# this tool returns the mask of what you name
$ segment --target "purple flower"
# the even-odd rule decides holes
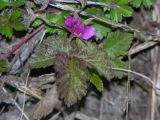
[[[72,16],[67,16],[65,20],[65,26],[70,29],[72,29],[75,24],[79,23],[79,19],[78,18],[70,17]]]
[[[73,31],[77,36],[81,37],[82,34],[85,28],[85,25],[84,24],[79,22],[80,23],[78,23],[74,25],[73,26]]]
[[[88,26],[83,23],[80,22],[79,18],[76,18],[71,16],[67,16],[65,20],[65,26],[72,32],[79,37],[80,37],[85,40],[87,40],[94,36],[96,33],[96,31],[94,27],[92,26]]]
[[[92,26],[86,26],[81,36],[84,40],[87,40],[96,34],[96,31],[94,27]]]

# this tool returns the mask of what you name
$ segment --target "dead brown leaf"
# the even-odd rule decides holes
[[[32,120],[37,119],[38,119],[42,118],[46,116],[50,113],[51,113],[53,109],[57,106],[60,106],[61,103],[58,98],[58,94],[56,88],[56,86],[52,86],[54,87],[49,91],[48,91],[42,100],[36,104],[30,112],[30,117]]]

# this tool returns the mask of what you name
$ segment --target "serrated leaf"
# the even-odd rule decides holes
[[[20,10],[14,10],[11,15],[10,18],[10,19],[12,22],[18,19],[22,14]]]
[[[104,42],[104,49],[107,54],[109,58],[113,59],[120,56],[125,55],[128,53],[128,50],[132,41],[133,37],[134,36],[130,33],[124,32],[111,32],[113,33],[109,33],[107,38]]]
[[[89,70],[89,79],[92,84],[96,87],[98,91],[102,92],[104,88],[103,87],[103,82],[101,78],[95,70]]]
[[[120,14],[121,14],[125,17],[128,17],[132,15],[133,11],[134,10],[130,7],[125,5],[124,6],[120,6],[118,10]]]
[[[117,22],[122,21],[122,16],[120,12],[119,12],[117,8],[115,8],[111,10],[110,13],[111,19]]]
[[[32,69],[33,68],[44,68],[49,66],[54,65],[55,61],[55,53],[56,55],[57,51],[61,51],[68,52],[71,48],[70,49],[70,44],[68,44],[64,45],[64,41],[63,38],[59,38],[61,37],[57,38],[56,38],[52,40],[51,38],[51,40],[41,44],[35,49],[35,55],[33,55],[29,61],[29,63]]]
[[[142,0],[132,0],[131,3],[134,7],[139,8],[142,2]]]
[[[7,72],[8,70],[7,64],[6,60],[5,60],[1,58],[0,59],[0,72]]]
[[[81,61],[73,57],[74,58],[69,58],[67,54],[65,53],[59,53],[61,52],[57,53],[56,58],[55,68],[56,72],[58,72],[57,78],[57,82],[58,88],[60,95],[60,97],[64,99],[64,100],[68,107],[69,106],[70,106],[77,102],[77,100],[80,100],[86,93],[86,88],[87,74],[86,72],[87,68],[85,68],[82,64],[81,66]]]
[[[96,31],[96,36],[98,39],[102,39],[102,38],[106,37],[107,33],[111,31],[111,30],[110,26],[107,26],[106,24],[99,22],[95,20],[92,21],[88,23],[92,25],[95,27]]]
[[[125,62],[124,62],[121,60],[117,58],[118,59],[111,59],[110,61],[112,68],[124,68],[122,69],[126,68],[126,66]],[[126,73],[120,71],[112,70],[112,72],[113,76],[120,79],[126,75]]]
[[[146,8],[150,8],[153,4],[154,0],[143,0],[143,4]]]
[[[96,45],[92,45],[94,44],[87,42],[89,43],[85,43],[83,46],[82,42],[80,43],[78,43],[82,53],[81,55],[77,56],[78,58],[84,60],[87,64],[87,65],[90,69],[94,69],[97,70],[98,73],[103,76],[107,76],[108,74],[108,65],[107,58],[105,52],[101,49],[99,49]]]
[[[56,28],[51,26],[45,25],[45,27],[48,33],[56,33],[61,36],[66,36],[67,35],[67,31],[62,29]]]
[[[51,22],[57,24],[63,25],[64,23],[65,17],[69,15],[69,13],[67,12],[62,11],[60,14],[52,13],[45,14],[47,15],[45,16],[46,18],[47,19]]]
[[[9,38],[11,38],[13,34],[13,31],[11,27],[6,25],[1,28],[3,28],[2,33],[4,35]]]
[[[120,5],[119,7],[111,9],[110,13],[111,19],[117,22],[121,22],[122,20],[122,16],[127,17],[131,16],[133,12],[133,9],[130,7],[126,5]]]

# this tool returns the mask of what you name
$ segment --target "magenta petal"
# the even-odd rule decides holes
[[[65,25],[66,27],[71,28],[72,26],[73,17],[69,16],[67,16],[65,20]]]
[[[92,26],[86,26],[81,36],[83,38],[81,39],[87,40],[94,36],[96,33],[96,31],[94,27]]]
[[[71,16],[67,16],[65,20],[65,25],[67,28],[72,29],[75,24],[79,23],[79,19],[77,18],[75,18]]]
[[[80,36],[83,32],[85,28],[85,25],[84,24],[79,22],[80,23],[78,23],[73,26],[73,31],[75,34]]]
[[[79,23],[79,18],[77,18],[73,17],[72,21],[72,25],[74,25],[78,23]]]

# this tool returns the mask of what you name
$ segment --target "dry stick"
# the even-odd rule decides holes
[[[12,101],[21,113],[22,111],[26,120],[31,120],[29,118],[23,111],[16,101],[12,98],[11,99]],[[7,90],[4,88],[2,88],[5,93],[8,94]]]
[[[139,45],[135,47],[130,49],[129,51],[129,55],[133,55],[147,49],[152,47],[158,44],[158,42],[150,41],[148,42],[146,42]]]
[[[160,50],[158,45],[157,47],[154,48],[153,51],[154,58],[152,57],[153,68],[152,77],[154,85],[156,86],[156,85],[158,78],[158,72],[157,72],[160,65],[159,62],[160,64],[159,59],[159,54]],[[155,116],[156,102],[156,93],[155,89],[152,89],[151,94],[152,98],[151,96],[151,109],[150,116],[150,120],[155,120]]]
[[[87,5],[92,5],[99,6],[103,6],[109,8],[113,8],[118,7],[118,5],[111,3],[112,4],[108,4],[101,2],[87,1]],[[79,4],[79,2],[74,0],[66,0],[68,1],[64,0],[57,0],[59,1],[55,0],[53,1],[57,3],[62,3],[75,4]]]
[[[128,76],[127,85],[127,94],[126,107],[126,120],[128,120],[129,108],[129,107],[130,93],[129,95],[130,87],[130,72],[128,72]],[[129,61],[128,65],[128,69],[131,70],[131,57],[128,53],[128,61]]]
[[[14,47],[12,48],[14,49],[12,49],[4,55],[4,58],[6,58],[10,56],[12,54],[18,49],[26,42],[37,33],[44,28],[44,25],[39,26],[38,28],[28,35],[28,34],[23,38],[21,42],[20,42]]]
[[[131,70],[120,68],[112,68],[110,69],[124,72],[129,72],[140,77],[144,78],[145,81],[151,83],[151,84],[154,90],[155,88],[158,92],[160,89],[160,88],[157,88],[154,84],[152,80],[148,77],[142,74]],[[157,92],[158,95],[160,95],[160,93]]]
[[[26,96],[26,90],[27,92],[26,88],[24,92],[23,103],[22,110],[20,120],[22,120],[24,115],[25,102]],[[25,86],[27,87],[28,79],[29,81],[30,69],[29,71],[26,78]]]

